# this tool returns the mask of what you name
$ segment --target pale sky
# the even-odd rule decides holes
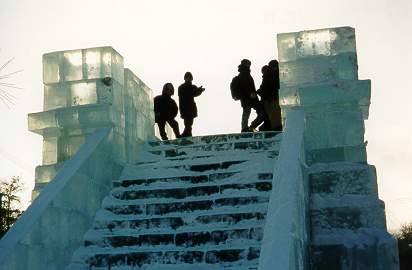
[[[388,225],[391,230],[404,222],[412,221],[412,183],[410,173],[412,161],[412,127],[410,119],[412,108],[408,103],[412,96],[411,70],[412,62],[412,40],[411,29],[412,0],[315,0],[309,1],[247,0],[119,0],[115,1],[97,0],[77,0],[69,1],[47,0],[0,0],[0,65],[12,57],[16,58],[6,71],[25,70],[7,81],[18,84],[24,90],[10,90],[17,97],[16,104],[10,109],[0,104],[2,130],[0,144],[0,177],[5,178],[15,175],[21,175],[29,192],[34,186],[34,168],[41,163],[41,145],[42,137],[27,131],[27,113],[42,111],[43,96],[42,79],[42,54],[51,51],[103,46],[112,46],[125,57],[125,66],[129,68],[158,94],[165,82],[172,82],[176,88],[183,80],[184,71],[192,70],[195,84],[204,86],[207,90],[197,101],[199,113],[194,125],[194,135],[199,135],[236,132],[240,130],[241,107],[230,98],[229,82],[237,73],[237,66],[242,58],[249,58],[252,62],[252,74],[258,87],[261,81],[260,68],[270,60],[277,57],[276,34],[303,30],[343,26],[350,26],[356,29],[359,72],[359,79],[372,79],[372,95],[370,117],[366,122],[368,147],[368,162],[377,167],[380,197],[386,202]]]

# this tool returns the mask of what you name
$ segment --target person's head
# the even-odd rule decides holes
[[[187,83],[191,83],[193,80],[193,76],[190,72],[186,72],[184,76],[184,81]]]
[[[243,59],[238,67],[238,71],[241,72],[250,72],[251,62],[251,61],[247,59]]]
[[[271,60],[268,64],[268,66],[272,69],[279,69],[279,62],[276,60]]]
[[[173,83],[166,83],[163,87],[162,95],[166,95],[171,96],[174,94],[174,88],[172,84]]]
[[[262,67],[261,71],[263,75],[266,75],[270,73],[270,67],[267,65],[266,65]]]

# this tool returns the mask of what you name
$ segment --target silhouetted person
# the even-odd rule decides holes
[[[192,84],[193,76],[190,72],[186,72],[184,76],[185,82],[178,87],[179,105],[181,118],[184,120],[185,129],[181,135],[181,137],[187,137],[192,136],[192,127],[194,119],[198,116],[197,111],[197,107],[194,98],[202,94],[205,89],[202,86],[198,87]]]
[[[280,87],[279,70],[279,64],[277,60],[271,60],[268,65],[269,69],[269,74],[267,80],[268,81],[267,86],[264,91],[266,98],[264,98],[264,107],[268,114],[269,119],[271,124],[271,129],[277,131],[282,131],[282,127],[281,110],[279,102],[279,91]]]
[[[163,140],[168,140],[165,130],[166,121],[171,127],[177,139],[180,137],[179,126],[177,122],[174,118],[176,117],[178,112],[178,108],[176,103],[171,97],[174,93],[174,86],[170,83],[166,83],[163,88],[162,95],[159,95],[154,98],[154,103],[155,121],[158,125],[160,134]]]
[[[256,128],[263,122],[264,118],[263,111],[260,104],[258,99],[254,82],[253,78],[250,74],[250,70],[251,62],[247,59],[243,59],[238,67],[239,75],[233,78],[230,86],[233,100],[240,100],[243,110],[241,124],[241,131],[244,132],[252,131]],[[254,119],[248,128],[248,123],[252,108],[256,111],[257,115],[256,119]]]

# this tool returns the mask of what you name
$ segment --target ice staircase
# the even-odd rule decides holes
[[[261,242],[269,197],[272,186],[273,172],[277,158],[282,134],[273,132],[206,136],[180,139],[161,142],[157,141],[147,143],[139,154],[139,161],[135,164],[126,166],[119,180],[115,180],[110,195],[105,198],[101,209],[96,215],[93,227],[84,236],[84,245],[75,252],[71,263],[65,270],[96,269],[194,269],[234,269],[238,270],[257,269]]]

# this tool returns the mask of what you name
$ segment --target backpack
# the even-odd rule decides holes
[[[236,77],[233,78],[231,83],[230,85],[231,95],[233,99],[237,101],[238,100],[240,99],[239,79],[237,75]]]

